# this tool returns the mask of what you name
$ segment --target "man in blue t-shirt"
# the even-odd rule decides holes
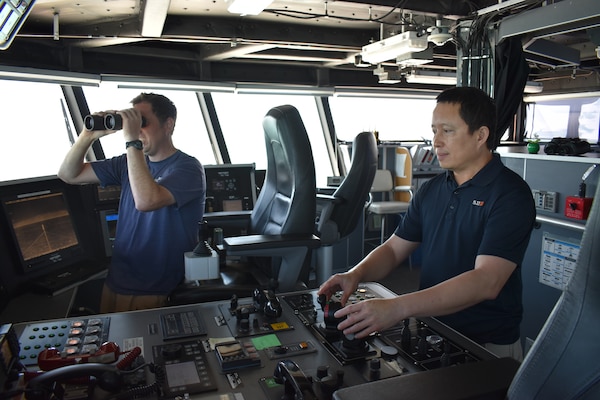
[[[346,306],[334,315],[339,318],[348,317],[337,327],[346,334],[354,333],[359,338],[390,327],[404,319],[411,317],[435,316],[453,328],[501,356],[510,356],[518,360],[522,358],[519,327],[522,317],[522,286],[520,268],[535,221],[536,211],[530,188],[520,176],[503,165],[498,154],[493,153],[498,142],[495,136],[496,114],[494,101],[480,89],[457,86],[438,95],[432,118],[433,143],[440,165],[448,171],[431,179],[420,188],[394,235],[347,272],[335,275],[321,286],[319,293],[329,296],[339,289],[343,291],[342,300],[344,304],[360,282],[379,280],[403,262],[420,245],[422,250],[420,290],[390,299],[377,299]]]
[[[205,196],[205,172],[199,161],[175,148],[172,140],[177,114],[176,106],[165,96],[152,93],[142,93],[131,101],[133,107],[125,110],[97,113],[100,117],[113,112],[122,117],[122,126],[126,153],[113,158],[89,163],[84,161],[84,157],[93,142],[103,136],[117,132],[113,130],[83,130],[63,161],[58,174],[61,179],[70,184],[97,183],[103,186],[121,185],[121,192],[118,221],[111,263],[103,289],[100,310],[104,313],[160,307],[164,305],[169,294],[184,279],[184,252],[192,251],[197,241],[197,227],[203,216]]]

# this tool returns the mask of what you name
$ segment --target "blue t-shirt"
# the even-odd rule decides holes
[[[121,194],[117,227],[111,263],[106,283],[114,292],[132,295],[167,295],[184,279],[184,252],[192,251],[197,241],[198,223],[203,217],[205,197],[205,180],[204,169],[198,160],[178,150],[171,157],[159,162],[151,162],[146,158],[150,171],[156,182],[170,191],[176,200],[175,204],[151,212],[141,212],[136,209],[129,181],[126,154],[91,164],[102,186],[121,185]]]
[[[494,154],[493,159],[468,182],[458,186],[451,171],[439,175],[426,182],[416,194],[405,216],[394,234],[407,240],[421,243],[422,257],[420,288],[428,288],[474,268],[477,255],[490,255],[500,257],[516,263],[517,267],[495,300],[485,301],[454,314],[438,317],[443,322],[479,343],[511,344],[521,337],[519,328],[522,317],[522,286],[520,269],[535,221],[536,212],[531,190],[525,181],[516,173],[503,165],[498,154]]]

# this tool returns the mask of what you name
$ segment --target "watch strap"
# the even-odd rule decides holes
[[[126,142],[126,149],[128,149],[130,147],[135,147],[136,149],[141,150],[143,149],[143,145],[141,141],[139,140],[132,140],[134,141],[130,141]]]

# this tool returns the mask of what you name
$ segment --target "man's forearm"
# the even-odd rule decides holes
[[[144,154],[139,150],[131,148],[127,149],[128,165],[128,171],[130,183],[135,204],[137,209],[141,211],[152,211],[172,204],[176,201],[173,196],[167,189],[156,183],[148,168]]]
[[[85,155],[95,139],[89,135],[81,134],[66,155],[59,169],[58,174],[59,178],[68,183],[75,183],[76,178],[80,175],[84,167],[84,159]]]

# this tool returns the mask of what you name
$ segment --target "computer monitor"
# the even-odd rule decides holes
[[[35,186],[13,187],[6,191],[14,193],[3,195],[0,199],[9,231],[13,238],[15,251],[18,256],[22,273],[40,275],[54,271],[60,268],[82,260],[85,253],[76,230],[63,187],[57,181],[38,181]]]
[[[256,202],[256,191],[255,168],[255,164],[223,164],[219,165],[205,165],[206,185],[206,201],[205,212],[219,212],[223,211],[227,212],[244,211],[252,210]]]

